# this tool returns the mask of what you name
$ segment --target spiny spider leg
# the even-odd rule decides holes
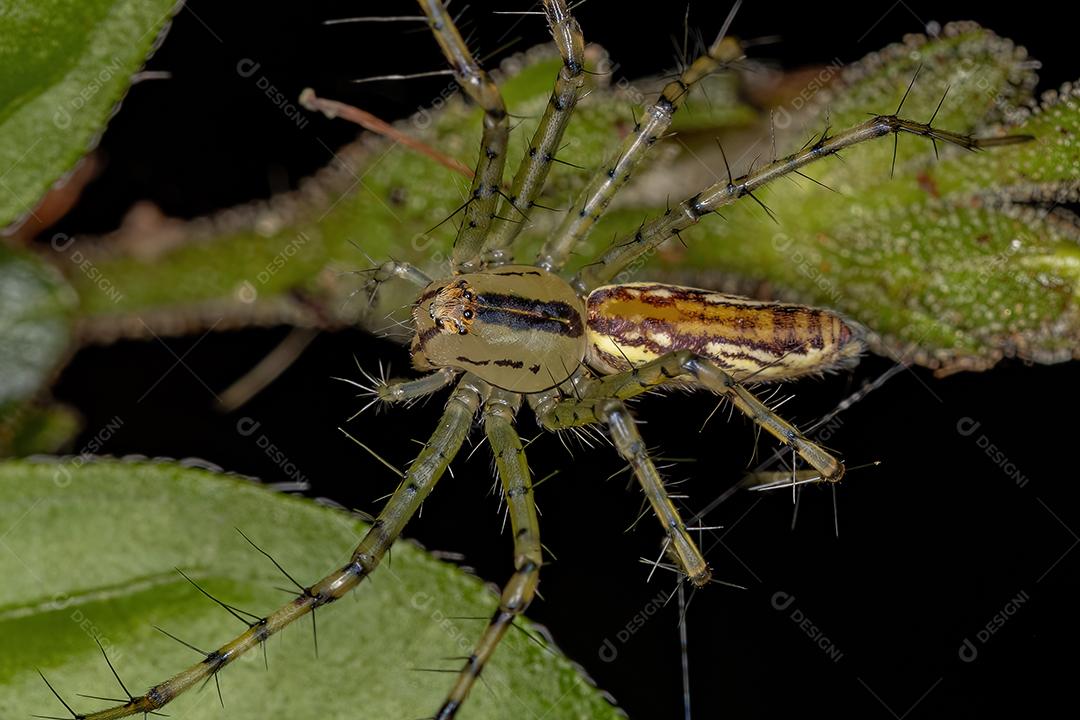
[[[584,40],[580,27],[569,11],[564,0],[544,0],[546,18],[556,45],[563,59],[549,102],[517,171],[507,200],[510,207],[501,209],[502,217],[497,218],[483,246],[484,257],[490,265],[499,265],[512,261],[508,249],[527,222],[526,216],[542,190],[556,153],[579,97],[584,78]]]
[[[583,268],[572,281],[573,287],[582,294],[591,289],[607,283],[640,256],[681,231],[696,224],[702,217],[751,193],[756,189],[776,179],[797,171],[812,162],[859,143],[891,134],[908,133],[946,142],[971,150],[1031,141],[1032,136],[1018,135],[990,138],[978,138],[935,129],[930,124],[907,120],[894,115],[879,115],[833,136],[824,135],[814,144],[732,180],[718,182],[638,229],[632,238],[615,243],[598,261]]]
[[[578,196],[557,230],[545,243],[538,254],[536,264],[549,271],[557,271],[565,264],[576,245],[586,238],[615,195],[628,181],[656,141],[663,136],[693,85],[719,68],[742,57],[742,46],[734,39],[725,35],[742,1],[735,3],[716,39],[705,53],[685,69],[679,78],[668,83],[663,89],[658,100],[647,110],[644,118],[626,138],[613,159],[596,174]]]
[[[687,350],[678,350],[625,372],[599,378],[577,399],[567,399],[547,405],[540,417],[542,425],[554,429],[605,421],[604,412],[611,399],[626,400],[665,385],[690,382],[728,398],[736,408],[784,444],[793,449],[827,481],[839,481],[844,473],[844,465],[831,454],[804,436],[793,426],[771,410],[744,386],[736,381],[713,361]]]
[[[465,92],[484,112],[481,147],[465,210],[465,216],[455,240],[452,260],[455,271],[464,272],[475,268],[479,265],[482,242],[494,218],[502,180],[509,132],[509,118],[499,89],[485,71],[480,68],[458,31],[442,0],[418,0],[428,19],[428,23],[459,84]]]
[[[631,466],[655,514],[664,528],[669,542],[668,551],[677,561],[681,569],[697,587],[707,584],[711,577],[711,570],[704,559],[699,548],[691,537],[679,512],[670,498],[660,475],[637,428],[634,420],[624,403],[618,400],[609,399],[597,407],[600,420],[607,425],[617,451]]]
[[[460,448],[471,426],[473,418],[489,390],[487,384],[467,374],[453,391],[438,426],[408,470],[397,488],[352,554],[349,562],[306,589],[290,602],[255,622],[248,630],[207,655],[206,659],[149,689],[145,694],[108,709],[76,716],[81,720],[108,720],[153,712],[161,708],[181,694],[211,678],[246,652],[262,644],[270,637],[315,609],[339,599],[355,587],[374,570],[411,517],[415,514]]]
[[[460,448],[471,426],[472,420],[490,390],[488,385],[474,376],[466,374],[452,392],[436,429],[406,472],[401,482],[373,523],[370,529],[352,555],[352,564],[366,569],[368,575],[429,494]]]
[[[372,273],[364,288],[369,300],[369,305],[374,306],[377,291],[382,284],[392,279],[399,279],[407,281],[420,288],[426,287],[432,283],[432,279],[419,269],[411,264],[392,260],[384,262],[372,270],[363,271]]]
[[[534,500],[530,473],[520,438],[512,425],[521,402],[521,395],[494,388],[482,409],[485,431],[495,457],[498,474],[502,484],[514,538],[514,573],[503,589],[498,606],[474,651],[468,658],[447,698],[435,717],[439,720],[446,720],[454,716],[514,619],[525,611],[535,595],[542,558],[537,513]]]
[[[362,391],[357,397],[370,398],[368,402],[348,419],[352,420],[359,416],[372,406],[381,403],[393,404],[402,403],[408,404],[431,395],[448,386],[458,377],[460,371],[450,367],[445,367],[416,379],[408,380],[397,378],[388,380],[382,374],[377,378],[361,368],[366,383],[346,378],[338,377],[333,378],[357,388]]]
[[[420,288],[426,287],[432,283],[432,279],[423,272],[411,264],[393,260],[389,260],[380,265],[373,274],[372,281],[379,284],[395,278],[405,280]]]
[[[447,366],[432,373],[413,380],[393,379],[386,382],[377,382],[375,389],[378,400],[388,403],[395,403],[410,402],[428,396],[450,385],[460,372]]]
[[[698,586],[706,584],[711,577],[711,571],[696,544],[690,536],[685,524],[669,496],[659,473],[629,411],[621,400],[614,396],[588,399],[584,396],[560,400],[557,391],[527,396],[540,425],[551,432],[589,424],[600,423],[607,426],[616,449],[629,464],[667,535],[668,550],[693,583]],[[584,408],[584,413],[578,413],[577,408]]]

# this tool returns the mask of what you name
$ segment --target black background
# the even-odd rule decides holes
[[[1064,418],[1076,397],[1076,366],[1032,367],[1012,360],[989,372],[935,379],[925,370],[903,372],[846,414],[827,442],[855,465],[880,459],[880,468],[853,472],[839,490],[839,539],[828,489],[805,491],[794,531],[790,495],[736,496],[704,519],[727,529],[707,536],[703,545],[719,579],[747,586],[745,591],[715,585],[694,594],[689,616],[691,686],[696,717],[773,717],[793,712],[867,717],[983,716],[1070,706],[1077,632],[1075,615],[1077,499],[1073,422]],[[291,98],[305,85],[395,120],[430,102],[447,79],[355,87],[350,78],[442,67],[431,38],[398,25],[324,27],[320,21],[351,15],[413,13],[411,5],[396,3],[194,3],[181,13],[149,69],[168,71],[172,78],[135,86],[101,143],[106,168],[58,229],[76,235],[110,230],[134,201],[149,199],[170,215],[191,217],[286,189],[331,159],[328,152],[356,136],[352,126],[316,117],[300,132],[235,67],[248,57]],[[240,417],[255,418],[320,494],[371,511],[396,479],[336,431],[358,404],[330,375],[354,375],[353,355],[371,369],[378,359],[407,368],[405,349],[355,331],[322,336],[272,387],[232,416],[215,414],[210,393],[182,367],[173,368],[142,403],[135,402],[173,365],[174,356],[155,340],[84,349],[64,373],[56,393],[86,414],[86,439],[117,414],[125,420],[106,452],[201,458],[272,482],[288,479],[235,425]],[[529,448],[535,476],[562,471],[538,490],[544,542],[556,557],[544,570],[539,599],[529,611],[632,717],[674,717],[681,713],[681,676],[674,604],[656,613],[624,643],[617,634],[659,594],[673,588],[673,577],[662,573],[649,584],[640,558],[657,552],[661,531],[648,517],[628,534],[642,499],[619,472],[623,467],[610,447],[568,455],[554,437],[544,436]],[[843,5],[746,3],[733,30],[742,37],[779,36],[781,41],[754,51],[786,68],[858,58],[934,20],[975,19],[1027,46],[1044,64],[1042,90],[1076,77],[1073,26],[1043,4],[994,9],[981,2],[904,2]],[[749,423],[715,419],[699,434],[711,397],[647,398],[637,407],[648,441],[667,457],[693,459],[667,471],[684,484],[689,508],[702,508],[739,477],[755,446]],[[407,532],[430,548],[458,552],[486,581],[503,582],[511,570],[511,539],[500,531],[486,449],[459,461]],[[576,11],[588,40],[606,45],[629,79],[673,66],[672,36],[682,37],[683,3],[627,11],[629,4],[591,0]],[[167,340],[203,382],[220,392],[285,337],[281,328]],[[360,417],[347,428],[400,466],[435,425],[440,402]],[[881,375],[892,363],[870,356],[852,374],[799,384],[783,413],[804,424],[820,416],[861,383]],[[484,53],[519,35],[513,53],[545,39],[541,18],[493,15],[517,7],[474,3],[465,13]],[[843,653],[834,663],[790,617],[797,609]],[[979,448],[983,435],[1030,481],[1021,488]],[[985,644],[976,635],[1017,596],[1028,600]],[[690,24],[712,33],[728,8],[695,4]],[[958,652],[966,637],[979,649],[975,662],[961,662]],[[982,423],[971,437],[957,433],[961,417]],[[600,657],[605,638],[618,648],[614,663]],[[784,611],[773,606],[779,591],[795,598]],[[520,422],[523,436],[538,434],[527,413]]]

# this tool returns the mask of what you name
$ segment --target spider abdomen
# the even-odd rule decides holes
[[[587,296],[587,365],[604,374],[619,373],[677,350],[689,350],[710,358],[738,381],[785,380],[854,365],[864,346],[854,328],[836,313],[801,305],[764,301],[698,289],[655,283],[633,283],[599,287]]]

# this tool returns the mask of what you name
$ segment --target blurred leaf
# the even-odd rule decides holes
[[[1034,82],[1025,52],[986,31],[964,22],[947,27],[939,40],[912,39],[873,55],[851,69],[818,101],[816,110],[788,127],[780,152],[794,150],[828,125],[841,129],[865,120],[867,112],[893,112],[919,68],[919,75],[903,106],[902,116],[926,121],[946,96],[933,124],[952,131],[997,134],[1000,121],[1010,133],[1035,135],[1036,142],[972,153],[939,144],[940,162],[930,141],[910,136],[899,137],[895,177],[889,177],[894,145],[890,138],[864,144],[808,167],[805,174],[829,188],[801,178],[775,183],[756,195],[777,215],[777,225],[753,202],[723,209],[726,222],[712,217],[682,235],[687,247],[672,244],[656,258],[666,277],[707,285],[722,284],[724,273],[762,284],[768,293],[840,310],[873,330],[873,349],[947,371],[986,368],[1004,356],[1016,355],[1039,362],[1056,362],[1076,357],[1080,343],[1080,231],[1074,217],[1051,203],[1074,199],[1080,178],[1080,104],[1070,89],[1033,114],[1024,109]],[[597,235],[628,232],[640,222],[641,210],[609,217]]]
[[[43,387],[68,349],[74,297],[70,289],[54,269],[33,255],[0,247],[0,418],[16,404],[31,397]]]
[[[781,180],[756,194],[777,215],[779,227],[755,203],[744,201],[682,235],[687,244],[669,243],[647,263],[641,276],[730,289],[733,278],[739,288],[835,308],[872,329],[874,349],[947,370],[981,369],[1010,354],[1048,363],[1072,357],[1077,347],[1077,221],[1050,203],[1075,199],[1080,181],[1077,102],[1072,90],[1032,115],[1033,64],[1023,49],[971,23],[956,23],[931,40],[914,35],[843,70],[830,66],[806,77],[805,88],[788,88],[788,99],[746,132],[753,112],[738,102],[733,76],[715,78],[677,119],[678,140],[658,146],[651,169],[640,172],[572,261],[578,267],[674,200],[691,195],[727,174],[713,137],[720,133],[736,173],[771,154],[770,142],[788,153],[828,127],[839,129],[863,121],[867,112],[893,113],[919,70],[901,114],[965,134],[1033,133],[1038,142],[973,154],[933,145],[925,139],[904,135],[896,146],[896,169],[891,175],[894,147],[890,138],[864,144],[809,167],[805,173],[830,189],[796,176]],[[341,150],[337,160],[297,192],[192,223],[166,222],[159,233],[141,233],[139,251],[121,229],[98,264],[124,290],[123,302],[108,301],[79,276],[84,336],[100,340],[144,331],[129,318],[136,313],[158,332],[184,332],[225,320],[225,325],[280,322],[326,326],[357,322],[373,330],[391,327],[414,291],[400,282],[384,284],[378,307],[363,315],[363,298],[350,299],[363,280],[348,272],[389,256],[414,262],[435,275],[444,274],[452,222],[434,228],[461,204],[464,181],[425,158],[371,138]],[[582,104],[567,134],[565,157],[587,168],[597,168],[632,122],[634,100],[652,96],[654,81],[594,89]],[[438,111],[424,111],[399,125],[442,151],[470,163],[474,160],[479,114],[453,97]],[[529,133],[547,98],[558,61],[534,51],[518,64],[502,85],[512,112],[527,118],[518,133]],[[543,204],[564,209],[589,172],[562,165],[554,169]],[[561,215],[536,208],[519,246],[518,258],[528,259]],[[519,159],[523,143],[511,141],[510,167]]]
[[[28,402],[18,407],[10,407],[8,411],[0,416],[0,457],[23,457],[31,455],[56,453],[68,446],[81,428],[81,418],[73,409],[61,404],[42,405],[35,402]]]
[[[465,180],[419,154],[369,136],[338,151],[333,162],[293,192],[189,223],[162,219],[155,231],[140,223],[84,248],[87,255],[122,293],[120,302],[95,291],[91,278],[71,273],[81,299],[84,335],[99,341],[144,332],[146,326],[130,320],[135,313],[158,333],[184,332],[225,319],[221,326],[280,322],[327,325],[360,321],[375,330],[386,325],[383,308],[396,309],[410,298],[393,294],[405,289],[390,283],[379,309],[362,318],[363,300],[345,301],[364,279],[341,273],[369,266],[367,257],[407,259],[436,274],[443,273],[454,230],[452,221],[432,230],[461,204]],[[659,88],[661,81],[643,81],[612,90],[597,87],[581,102],[564,140],[565,160],[592,168],[614,150],[614,143],[633,126],[634,100]],[[549,49],[537,48],[504,64],[502,91],[510,111],[521,120],[514,138],[531,134],[544,108],[561,61]],[[443,152],[470,164],[474,163],[481,114],[455,94],[435,110],[424,110],[397,126]],[[714,127],[750,122],[752,110],[735,101],[730,79],[710,86],[712,102],[693,102],[685,121]],[[541,203],[563,208],[588,175],[573,166],[555,165]],[[555,220],[557,213],[536,209],[534,238]],[[524,142],[510,141],[507,167],[514,167],[523,155]]]
[[[130,83],[131,78],[158,42],[160,34],[178,5],[176,0],[35,0],[4,8],[0,15],[0,202],[0,229],[28,214],[50,187],[96,144],[104,127]]]
[[[38,667],[72,706],[84,712],[109,704],[77,697],[76,693],[113,696],[120,692],[94,641],[99,640],[126,685],[136,693],[201,659],[199,655],[155,631],[154,624],[198,647],[212,649],[245,628],[186,582],[173,568],[179,568],[227,603],[258,613],[287,602],[289,581],[240,537],[238,527],[301,582],[311,582],[342,563],[367,527],[349,515],[239,479],[165,463],[72,460],[39,464],[15,462],[0,464],[0,528],[7,551],[0,553],[0,634],[4,639],[0,656],[0,713],[11,718],[64,712],[34,670]],[[316,660],[308,618],[273,638],[266,647],[268,671],[259,652],[251,653],[221,673],[221,687],[229,718],[305,717],[346,718],[406,718],[427,716],[439,705],[451,683],[451,675],[413,671],[420,667],[458,667],[444,658],[467,655],[483,625],[455,618],[488,616],[497,601],[478,580],[402,541],[394,547],[392,567],[385,565],[347,599],[318,612],[319,655]],[[563,657],[519,633],[509,633],[483,675],[491,693],[480,689],[469,699],[470,718],[505,718],[510,707],[515,715],[555,718],[614,718],[622,715]],[[223,717],[214,688],[181,696],[167,711],[190,719]]]

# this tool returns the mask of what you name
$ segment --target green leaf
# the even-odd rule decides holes
[[[79,420],[73,412],[61,406],[48,405],[45,389],[69,352],[75,297],[71,289],[55,269],[34,255],[0,245],[0,457],[57,451],[77,433]]]
[[[41,0],[17,3],[0,13],[0,177],[0,229],[29,214],[46,191],[93,146],[130,83],[131,76],[139,69],[178,5],[175,0]]]
[[[127,687],[135,694],[202,658],[153,629],[154,624],[199,648],[213,649],[245,628],[179,576],[178,567],[223,601],[257,614],[287,602],[289,581],[238,535],[238,527],[301,582],[309,583],[342,564],[367,527],[349,515],[242,480],[169,463],[70,460],[47,463],[0,463],[0,578],[0,687],[0,714],[9,717],[65,714],[35,671],[39,669],[78,712],[98,709],[108,704],[75,695],[123,696],[94,642],[99,640]],[[266,645],[268,670],[260,653],[252,653],[223,671],[220,680],[228,717],[414,718],[427,716],[439,705],[453,677],[413,669],[458,667],[446,657],[467,655],[483,625],[461,617],[489,616],[497,601],[480,581],[404,542],[397,543],[392,558],[347,599],[318,611],[319,657],[315,657],[309,619],[285,630]],[[612,718],[621,716],[563,655],[540,646],[522,633],[510,632],[483,675],[492,692],[479,689],[469,698],[469,717],[543,716],[549,718]],[[190,719],[223,717],[213,686],[179,697],[165,712]]]
[[[1045,363],[1068,359],[1080,349],[1078,219],[1063,210],[1045,211],[1050,203],[1074,201],[1080,188],[1080,113],[1075,90],[1068,89],[1033,113],[1034,65],[1023,49],[972,23],[954,23],[933,40],[912,35],[848,68],[825,67],[796,97],[773,112],[778,153],[792,152],[828,126],[836,130],[864,121],[867,113],[892,113],[909,88],[901,115],[956,132],[992,135],[1007,131],[1036,135],[1035,143],[970,153],[941,145],[939,159],[929,139],[904,135],[897,144],[895,173],[891,138],[868,142],[807,167],[805,173],[831,190],[798,176],[779,181],[755,193],[778,217],[779,227],[749,198],[708,219],[659,250],[638,277],[782,297],[840,310],[870,329],[873,349],[944,370],[981,369],[1010,354]],[[126,293],[118,303],[91,289],[89,278],[76,277],[87,336],[107,339],[146,326],[126,321],[136,312],[160,333],[209,326],[225,317],[229,324],[284,322],[329,326],[358,322],[372,330],[391,326],[415,295],[403,282],[383,285],[379,305],[365,315],[363,297],[346,301],[364,280],[343,272],[369,265],[352,241],[377,261],[389,256],[416,263],[435,275],[444,274],[453,225],[431,229],[460,205],[462,179],[419,155],[369,139],[339,153],[344,166],[326,168],[300,192],[194,223],[165,226],[161,253],[136,256],[101,255],[99,265]],[[710,80],[707,98],[698,95],[675,123],[683,143],[658,144],[653,170],[640,172],[572,261],[579,267],[680,197],[689,197],[722,176],[725,168],[713,136],[721,134],[736,173],[771,152],[770,117],[759,117],[756,134],[743,127],[754,119],[751,109],[732,102],[737,96],[730,76]],[[595,88],[581,105],[567,134],[568,157],[587,168],[598,168],[631,121],[631,106],[656,83],[644,82],[614,89]],[[480,115],[454,97],[440,111],[426,111],[399,125],[445,153],[473,162]],[[545,104],[558,63],[540,51],[527,55],[501,84],[512,113],[534,119]],[[554,168],[543,204],[562,208],[590,171],[562,166]],[[561,215],[535,209],[516,253],[528,259]],[[511,141],[512,168],[525,143]],[[142,253],[154,238],[140,237]]]
[[[756,195],[776,214],[777,225],[756,204],[744,202],[723,210],[726,221],[711,217],[682,236],[687,248],[673,244],[657,255],[650,275],[720,287],[734,274],[744,285],[764,284],[770,294],[840,310],[870,328],[873,349],[946,371],[987,368],[1006,355],[1042,362],[1060,362],[1080,353],[1080,225],[1072,214],[1045,204],[1073,200],[1080,183],[1080,109],[1075,90],[1067,89],[1033,113],[1017,106],[1028,104],[1034,81],[1025,52],[969,22],[948,26],[939,39],[914,38],[873,55],[847,71],[781,145],[781,153],[795,149],[830,124],[835,130],[863,121],[867,112],[892,113],[919,70],[917,79],[903,105],[902,116],[926,121],[945,97],[933,125],[958,132],[1033,134],[1035,142],[972,153],[939,144],[940,162],[928,139],[900,136],[894,177],[890,175],[894,145],[890,138],[866,143],[807,167],[805,173],[828,189],[802,178],[775,183]],[[601,237],[630,232],[641,220],[641,210],[611,215],[596,233]]]
[[[0,419],[8,408],[32,396],[44,385],[68,349],[74,297],[70,289],[54,269],[29,253],[19,252],[0,246]]]
[[[0,416],[0,457],[23,457],[31,455],[56,453],[69,445],[81,428],[82,421],[78,413],[70,407],[60,404],[40,404],[36,402],[29,402],[11,408]]]
[[[119,302],[96,291],[90,278],[71,274],[80,296],[84,332],[104,340],[145,326],[124,321],[136,313],[159,333],[210,325],[225,316],[230,324],[288,322],[300,324],[361,322],[373,329],[385,327],[387,309],[397,309],[412,299],[394,293],[411,289],[388,283],[380,306],[362,317],[363,298],[344,302],[364,279],[341,273],[368,266],[367,257],[407,259],[436,274],[443,274],[454,233],[452,222],[431,231],[460,205],[463,178],[414,152],[370,136],[339,150],[335,161],[306,182],[300,191],[234,209],[191,223],[171,221],[161,227],[160,238],[140,228],[137,243],[128,244],[125,230],[84,251],[123,294]],[[617,140],[632,125],[635,102],[655,94],[656,81],[643,82],[612,89],[594,88],[580,103],[564,139],[565,157],[576,165],[595,167],[616,149]],[[510,112],[521,120],[514,137],[530,136],[549,98],[561,62],[550,48],[537,48],[504,63],[500,86]],[[482,113],[455,94],[438,109],[426,110],[398,124],[399,128],[469,165],[474,163]],[[750,122],[752,110],[736,101],[730,78],[710,85],[712,103],[694,102],[684,115],[684,123],[716,127]],[[587,179],[589,172],[565,165],[554,166],[541,203],[562,208]],[[559,213],[536,210],[532,246]],[[510,141],[507,167],[514,168],[524,153],[525,142]],[[137,254],[117,255],[116,244],[137,248]],[[296,290],[305,296],[305,304],[295,302]],[[312,301],[321,305],[319,313],[310,313]],[[590,81],[608,76],[590,75]]]

